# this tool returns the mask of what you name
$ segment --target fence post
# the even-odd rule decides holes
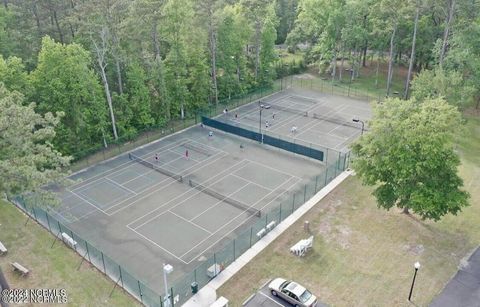
[[[327,166],[325,174],[325,179],[324,188],[326,186],[327,182],[328,168],[328,163]]]
[[[173,287],[171,287],[170,290],[170,303],[172,304],[169,304],[173,307],[174,307],[175,304],[173,294]]]
[[[251,227],[250,238],[250,249],[252,245],[252,237],[253,231],[253,227]]]
[[[293,196],[292,201],[293,199],[292,204],[292,215],[295,209],[295,198],[296,194],[293,194]]]
[[[280,223],[282,219],[281,220],[282,216],[282,203],[280,203],[279,214],[279,223]]]
[[[106,274],[107,275],[105,262],[104,259],[104,255],[102,251],[100,251],[101,253],[102,261],[105,275]]]
[[[141,289],[140,281],[138,279],[137,282],[139,290],[139,293],[141,301],[142,305],[143,303],[143,295]]]
[[[86,240],[85,242],[87,254],[89,261],[90,262],[92,262],[89,254],[88,244]]]
[[[306,201],[306,195],[307,185],[305,185],[304,188],[304,204]]]
[[[126,289],[124,287],[124,286],[122,274],[121,266],[119,265],[118,264],[119,269],[120,279],[122,284],[122,288]]]
[[[51,232],[52,232],[51,229],[50,223],[49,219],[48,214],[46,211],[45,213],[47,220],[48,227],[50,231]]]

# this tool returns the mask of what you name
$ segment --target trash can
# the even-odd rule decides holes
[[[191,285],[191,290],[193,294],[196,294],[198,291],[198,283],[196,282],[192,282]]]

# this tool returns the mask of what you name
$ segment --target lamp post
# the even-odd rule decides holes
[[[418,262],[417,261],[414,265],[414,269],[415,269],[413,278],[410,291],[408,299],[408,301],[411,301],[411,298],[412,294],[415,281],[418,269],[420,268],[420,263]]]
[[[259,113],[259,133],[261,138],[260,142],[263,143],[262,125],[262,112],[264,108],[264,106],[260,100],[259,103],[259,108],[260,106]]]
[[[171,273],[173,271],[173,267],[169,264],[163,264],[163,273],[165,289],[165,302],[164,306],[166,307],[170,307],[170,299],[167,282],[167,275]]]
[[[361,120],[357,118],[353,118],[352,121],[358,123],[359,121],[362,125],[361,135],[363,135],[364,129],[364,122]]]

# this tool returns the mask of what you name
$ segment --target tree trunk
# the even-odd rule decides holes
[[[446,49],[448,41],[449,32],[455,8],[455,1],[457,0],[451,0],[450,6],[448,11],[448,15],[445,27],[443,40],[442,47],[440,51],[439,65],[442,66],[446,51]]]
[[[344,68],[344,47],[342,47],[341,56],[342,57],[341,60],[341,64],[339,72],[339,81],[342,81],[342,76]]]
[[[3,0],[4,6],[7,11],[8,9],[8,0]]]
[[[395,23],[394,26],[391,37],[390,42],[389,62],[388,68],[387,83],[387,91],[386,96],[388,97],[390,96],[391,84],[393,72],[393,68],[394,44],[394,40],[397,28],[397,23]]]
[[[103,63],[98,58],[98,63],[100,67],[102,80],[103,82],[105,92],[110,113],[112,123],[112,127],[115,140],[117,140],[118,136],[116,128],[115,118],[113,110],[113,106],[107,78],[105,71],[105,67]]]
[[[261,44],[260,40],[261,30],[261,24],[259,19],[257,18],[256,22],[255,23],[255,67],[255,80],[256,82],[258,77],[258,73],[260,54],[260,50]]]
[[[366,67],[366,58],[368,46],[368,39],[366,38],[364,43],[363,52],[363,59],[362,66],[365,67]],[[367,30],[367,19],[368,15],[364,15],[363,26],[364,30]]]
[[[216,74],[217,76],[216,67],[216,37],[215,32],[213,28],[213,26],[210,21],[209,26],[209,30],[210,34],[209,37],[211,57],[211,63],[212,83],[213,87],[215,104],[218,104],[218,94],[217,79]]]
[[[378,55],[376,63],[376,67],[375,82],[375,88],[378,88],[378,82],[379,68],[380,56],[380,52],[378,52]],[[383,51],[382,52],[383,54]]]
[[[120,62],[117,55],[116,57],[115,55],[115,62],[116,66],[117,78],[119,93],[122,94],[123,94],[123,84],[121,70],[121,66]]]
[[[115,140],[118,140],[118,134],[117,134],[115,118],[113,110],[113,105],[108,82],[107,76],[105,70],[106,65],[105,60],[107,37],[106,39],[107,33],[105,28],[100,32],[100,36],[102,43],[101,49],[92,38],[92,42],[97,56],[97,62],[99,66],[102,80],[104,87],[105,92],[110,113],[112,124],[112,128]]]
[[[38,14],[36,3],[35,0],[32,4],[32,11],[35,17],[37,27],[39,34],[40,38],[42,35],[42,31],[40,21]]]
[[[60,37],[60,41],[63,45],[64,43],[64,37],[58,21],[56,10],[53,10],[53,19],[55,23],[56,27]]]
[[[414,27],[414,31],[412,41],[412,46],[410,60],[407,76],[405,88],[404,99],[408,99],[409,95],[410,78],[411,78],[414,61],[415,55],[416,38],[418,22],[419,14],[419,7],[417,7],[415,17]]]
[[[363,59],[362,66],[364,67],[368,66],[366,64],[367,52],[368,46],[368,42],[369,41],[365,40],[365,45],[363,51]]]
[[[336,74],[337,55],[337,51],[335,47],[334,54],[332,60],[332,73],[331,71],[332,83],[335,80]]]
[[[152,28],[151,32],[152,30],[151,36],[152,34],[152,41],[154,50],[155,60],[160,59],[161,54],[160,53],[160,46],[158,38],[157,28],[158,22],[156,18],[155,18],[153,22]]]
[[[410,214],[409,209],[408,207],[404,207],[402,211],[403,214],[405,214],[409,215]]]

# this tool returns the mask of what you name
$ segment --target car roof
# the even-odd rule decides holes
[[[293,293],[297,296],[299,296],[303,294],[305,292],[306,288],[294,282],[290,282],[286,288],[288,290]]]

